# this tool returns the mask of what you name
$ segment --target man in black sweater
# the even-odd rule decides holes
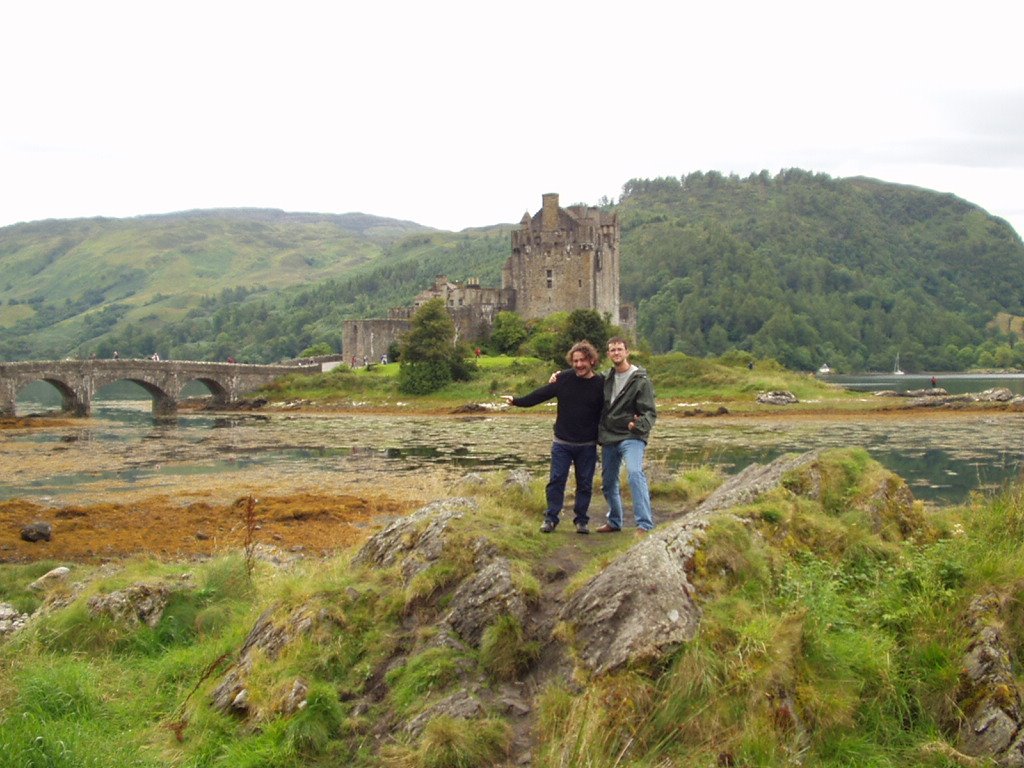
[[[580,341],[571,348],[566,357],[575,375],[568,375],[568,370],[551,382],[522,397],[502,396],[511,406],[530,407],[557,397],[557,410],[551,454],[550,477],[546,488],[547,508],[541,531],[549,534],[557,526],[564,501],[564,494],[570,466],[575,468],[576,492],[574,506],[574,522],[576,533],[589,534],[587,511],[591,500],[593,480],[597,461],[597,432],[604,400],[604,377],[593,370],[600,359],[596,350],[588,341]]]

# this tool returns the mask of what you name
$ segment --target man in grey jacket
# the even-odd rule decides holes
[[[602,477],[603,493],[609,505],[608,522],[595,530],[601,533],[619,532],[622,527],[623,518],[619,475],[621,464],[625,461],[638,534],[645,533],[654,528],[648,483],[643,467],[643,461],[648,439],[656,418],[654,391],[646,370],[630,363],[627,342],[618,336],[608,341],[607,351],[614,368],[606,375],[604,387],[604,409],[598,431],[598,441],[602,448]]]

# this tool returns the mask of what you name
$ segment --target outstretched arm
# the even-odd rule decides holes
[[[556,397],[560,388],[556,382],[547,384],[522,397],[507,395],[502,396],[509,405],[520,407],[531,407]]]

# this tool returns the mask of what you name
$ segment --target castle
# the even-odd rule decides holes
[[[443,274],[436,277],[434,285],[418,295],[411,306],[391,309],[387,318],[344,321],[342,335],[343,351],[346,356],[375,361],[409,329],[411,317],[422,304],[436,298],[443,300],[455,324],[457,338],[472,342],[488,337],[498,311],[514,311],[525,319],[541,318],[558,311],[592,308],[627,330],[635,328],[635,308],[620,302],[620,227],[617,213],[608,214],[595,207],[579,206],[560,208],[558,193],[542,195],[542,209],[532,216],[527,211],[511,237],[511,254],[503,268],[501,288],[484,288],[475,277],[463,283],[450,281]]]

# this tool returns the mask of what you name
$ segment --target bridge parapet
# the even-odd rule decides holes
[[[35,381],[47,381],[61,393],[63,411],[76,416],[89,416],[92,399],[100,388],[117,381],[126,380],[139,384],[152,395],[154,414],[169,414],[176,410],[184,387],[192,381],[201,381],[210,391],[215,405],[227,406],[238,401],[243,394],[254,391],[289,373],[309,370],[308,366],[294,364],[280,365],[257,365],[193,361],[155,361],[144,359],[33,361],[0,363],[0,416],[14,417],[17,394],[26,385]]]

